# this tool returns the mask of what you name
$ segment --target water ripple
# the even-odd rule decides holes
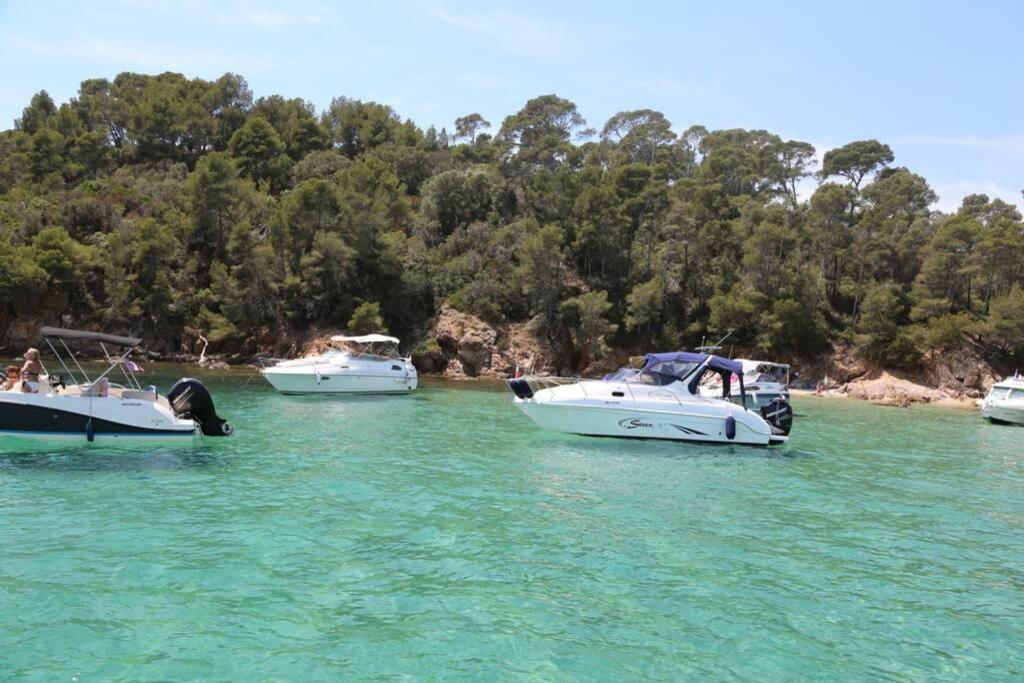
[[[447,384],[429,386],[415,397],[350,400],[284,397],[228,374],[211,382],[219,408],[237,426],[235,438],[205,441],[199,448],[106,452],[96,449],[0,450],[0,502],[4,550],[0,557],[0,671],[8,678],[59,680],[428,678],[623,679],[1006,679],[1024,676],[1024,532],[1024,431],[984,425],[973,413],[917,407],[905,412],[852,402],[800,399],[793,441],[777,450],[592,439],[539,432],[497,392]]]

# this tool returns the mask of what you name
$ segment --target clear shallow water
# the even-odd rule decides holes
[[[1004,679],[1024,676],[1024,430],[986,425],[972,412],[923,407],[903,410],[850,401],[798,398],[792,443],[773,450],[584,438],[540,432],[494,387],[430,382],[414,397],[345,399],[279,396],[244,373],[224,373],[207,378],[220,412],[236,426],[236,436],[195,447],[111,452],[98,449],[29,450],[0,443],[0,672],[4,677],[56,681],[187,679],[336,680],[341,678],[662,679]],[[157,382],[164,391],[178,374],[166,367]]]

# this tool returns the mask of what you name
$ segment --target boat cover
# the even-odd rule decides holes
[[[89,341],[104,342],[128,347],[132,347],[140,344],[142,340],[140,338],[116,336],[97,332],[76,330],[52,327],[41,327],[40,334],[44,337]]]
[[[353,336],[338,335],[330,337],[333,342],[351,342],[363,344],[374,343],[388,343],[399,344],[399,339],[381,334],[367,334],[369,335]]]
[[[750,373],[758,370],[762,366],[769,368],[775,368],[789,370],[790,366],[787,364],[776,363],[766,361],[742,359],[738,361],[742,364],[745,374]]]
[[[656,363],[673,363],[677,362],[690,364],[695,363],[702,363],[708,359],[708,367],[717,370],[731,372],[741,375],[743,371],[743,365],[738,361],[698,352],[670,352],[666,353],[654,353],[646,354],[644,369],[648,369]],[[660,368],[659,372],[665,373]]]

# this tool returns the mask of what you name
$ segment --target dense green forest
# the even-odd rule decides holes
[[[254,97],[243,78],[228,73],[215,81],[123,73],[114,78],[83,81],[77,96],[59,106],[43,91],[34,96],[12,128],[0,135],[0,324],[21,316],[135,332],[173,347],[187,325],[225,344],[242,344],[256,330],[301,330],[313,324],[363,331],[383,327],[411,342],[423,341],[427,323],[442,302],[494,322],[529,320],[538,334],[598,357],[610,349],[643,350],[687,347],[731,329],[736,343],[776,357],[810,356],[842,341],[869,358],[893,366],[913,364],[926,349],[971,344],[1008,359],[1024,344],[1024,226],[1014,205],[972,194],[952,216],[931,210],[936,198],[925,179],[897,163],[889,146],[874,140],[856,141],[826,152],[819,167],[813,146],[760,130],[688,128],[682,133],[660,111],[623,111],[593,129],[572,102],[552,94],[535,97],[495,127],[474,112],[458,119],[451,130],[422,129],[383,104],[338,97],[322,113],[300,98]],[[810,179],[814,194],[798,192]]]

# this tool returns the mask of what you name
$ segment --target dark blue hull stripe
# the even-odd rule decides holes
[[[179,430],[155,429],[120,423],[70,411],[51,408],[46,406],[0,402],[0,432],[19,433],[35,433],[57,435],[85,435],[91,422],[93,433],[99,437],[113,434],[126,435],[142,435],[171,436],[193,433]]]

